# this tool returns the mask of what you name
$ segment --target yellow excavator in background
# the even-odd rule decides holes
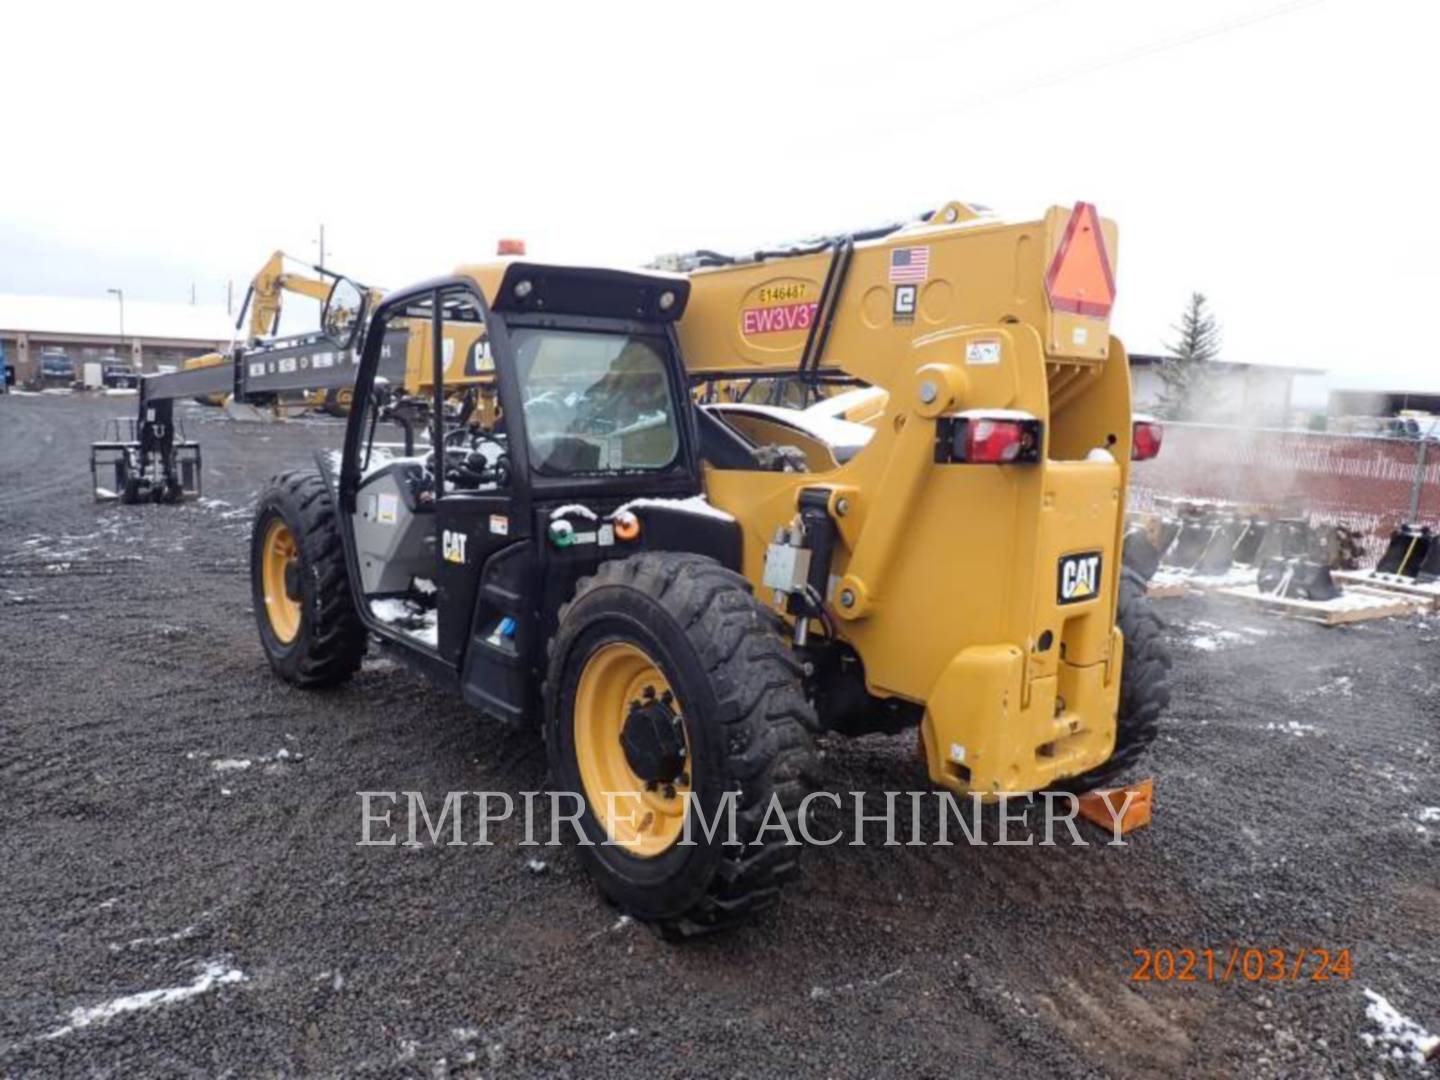
[[[236,325],[237,335],[245,328],[244,349],[251,350],[260,343],[270,344],[275,341],[283,308],[283,294],[292,293],[326,303],[337,275],[318,266],[310,267],[318,276],[312,277],[286,269],[286,262],[300,262],[279,249],[272,253],[253,278]],[[451,359],[446,365],[445,384],[453,389],[477,384],[482,411],[493,402],[493,381],[488,371],[473,369],[477,333],[456,332],[448,333],[444,346]],[[417,323],[404,348],[402,385],[406,395],[413,396],[428,394],[434,386],[429,367],[428,325]],[[319,409],[339,418],[348,415],[354,388],[344,385],[274,396],[271,406],[278,412],[288,409]],[[212,352],[188,359],[182,366],[186,372],[232,363],[235,357],[233,345],[230,353]],[[194,397],[202,405],[223,406],[230,393],[215,391]],[[365,303],[372,308],[383,297],[383,289],[365,288]],[[389,369],[399,376],[399,357]]]
[[[329,296],[335,275],[317,266],[312,268],[320,276],[314,277],[287,270],[286,261],[299,262],[280,249],[271,254],[251,281],[236,327],[237,336],[245,328],[245,345],[271,338],[277,334],[283,307],[283,296],[286,292],[310,298],[323,305]],[[276,398],[276,409],[298,405],[303,408],[322,408],[333,415],[344,416],[348,411],[352,391],[346,386],[327,390],[306,392],[300,399],[286,402]],[[230,363],[234,357],[231,353],[213,352],[185,360],[183,368],[188,371]],[[200,404],[219,406],[224,404],[227,394],[216,392],[195,397]],[[382,294],[380,290],[370,290],[370,301],[375,303]]]

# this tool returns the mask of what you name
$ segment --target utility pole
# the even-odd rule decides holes
[[[227,281],[227,317],[233,314],[233,302],[234,282],[232,278]]]
[[[321,268],[325,267],[327,253],[325,243],[325,227],[322,222],[319,226],[318,250],[319,250],[317,266]]]
[[[123,289],[119,288],[109,288],[106,292],[117,296],[119,307],[119,330],[120,346],[122,353],[125,348],[124,309],[124,298]]]
[[[194,282],[192,280],[190,303],[193,307],[196,303],[196,287]]]
[[[1421,436],[1417,441],[1417,450],[1414,481],[1413,479],[1407,522],[1418,525],[1418,519],[1422,487],[1426,461],[1428,440],[1427,433],[1422,431]]]

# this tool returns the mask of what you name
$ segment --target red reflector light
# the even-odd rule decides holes
[[[526,252],[526,246],[524,241],[519,239],[502,239],[498,241],[497,256],[524,256]]]
[[[1157,422],[1152,420],[1136,420],[1133,424],[1132,447],[1131,461],[1147,460],[1157,456],[1161,449],[1163,438],[1163,426]]]
[[[939,418],[937,432],[936,462],[944,463],[987,463],[994,464],[1034,462],[1039,460],[1041,449],[1041,424],[1036,418],[1022,416],[988,416],[975,414]]]

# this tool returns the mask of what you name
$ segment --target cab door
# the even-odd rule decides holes
[[[506,651],[514,651],[514,628],[479,597],[486,566],[498,552],[527,543],[525,516],[517,512],[515,471],[511,467],[509,437],[496,379],[483,302],[472,286],[459,283],[435,289],[428,305],[428,318],[414,320],[410,328],[407,369],[418,376],[407,389],[428,401],[435,474],[437,649],[442,662],[459,669],[477,630]]]

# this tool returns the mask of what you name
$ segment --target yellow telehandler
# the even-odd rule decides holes
[[[931,780],[942,789],[985,796],[1110,783],[1145,749],[1168,702],[1168,658],[1141,582],[1120,563],[1129,464],[1158,446],[1158,432],[1132,424],[1128,361],[1110,328],[1117,230],[1088,203],[1012,224],[955,201],[914,222],[736,258],[703,251],[643,273],[511,261],[475,266],[388,295],[371,309],[362,291],[337,284],[325,316],[336,348],[360,347],[352,407],[338,469],[278,475],[259,497],[251,549],[253,597],[261,641],[275,672],[297,686],[330,686],[355,672],[371,638],[493,716],[542,728],[555,788],[578,795],[581,856],[603,890],[630,913],[678,936],[720,928],[772,903],[804,850],[789,842],[816,777],[816,736],[918,729]],[[388,334],[423,326],[433,376],[426,395],[407,394],[377,375]],[[447,391],[447,342],[464,333],[482,355],[495,407],[468,408]],[[714,400],[694,388],[780,379],[806,387],[797,400]],[[404,409],[425,436],[398,453],[377,442],[376,429]]]

